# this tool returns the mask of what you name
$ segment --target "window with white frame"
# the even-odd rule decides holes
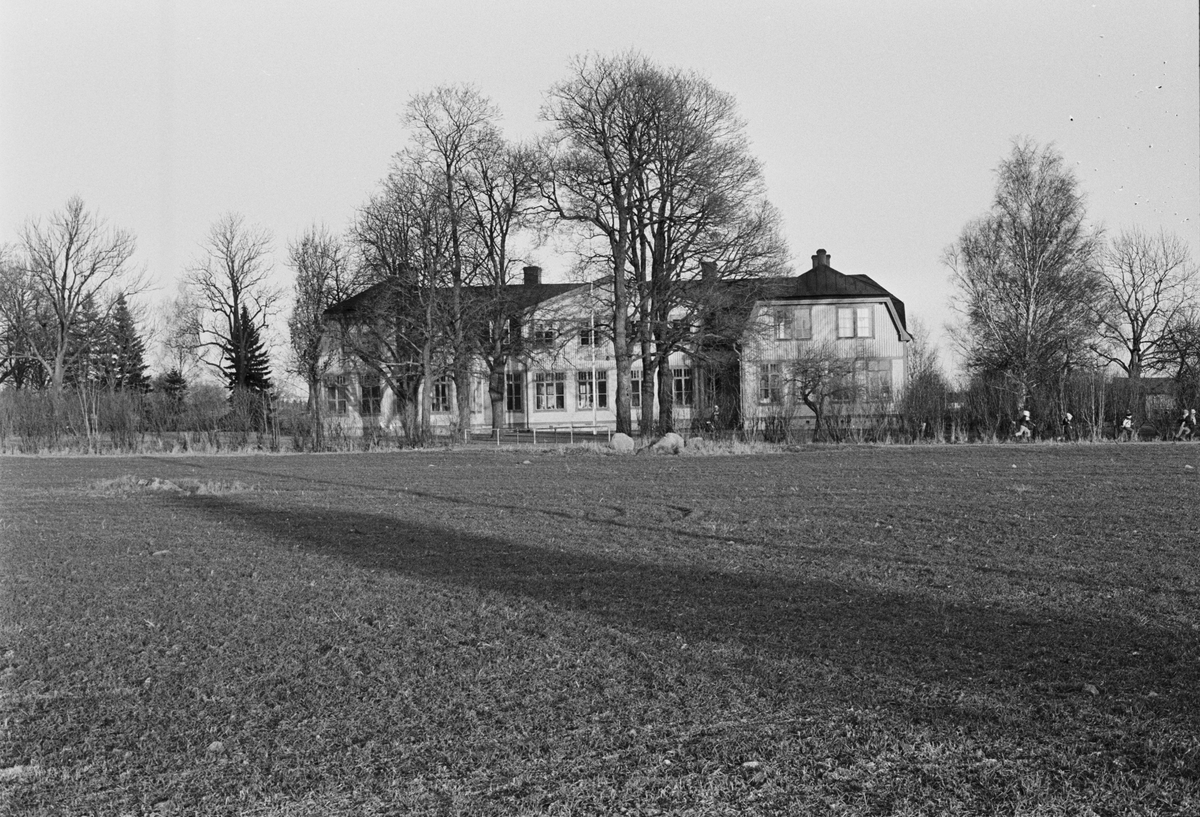
[[[532,324],[531,331],[531,339],[533,343],[549,345],[554,342],[557,336],[557,329],[554,323],[545,321],[536,321]]]
[[[578,371],[577,394],[577,405],[579,409],[590,409],[594,407],[602,409],[608,408],[607,384],[607,371],[596,371],[594,379],[592,370]]]
[[[889,400],[892,396],[892,361],[888,359],[870,359],[865,362],[865,390],[868,398]]]
[[[773,334],[775,340],[787,340],[793,338],[793,326],[791,314],[785,309],[776,309],[773,313]]]
[[[365,416],[376,416],[381,414],[383,393],[383,386],[377,374],[366,374],[360,380],[360,413]]]
[[[328,378],[325,384],[326,408],[328,413],[336,415],[345,415],[348,411],[348,380],[346,375],[340,374]]]
[[[853,388],[841,398],[839,402],[849,402],[855,400],[887,401],[892,399],[892,361],[888,359],[858,359],[853,362]]]
[[[691,406],[693,402],[693,374],[691,369],[686,367],[672,367],[673,397],[674,405],[685,406]]]
[[[873,311],[870,305],[855,307],[839,307],[837,311],[838,331],[838,338],[873,337],[872,317]]]
[[[759,368],[759,402],[770,404],[781,404],[783,400],[783,390],[782,367],[781,363],[762,363]]]
[[[796,308],[793,314],[793,321],[794,337],[797,339],[808,340],[812,338],[812,307],[802,307]]]
[[[596,345],[596,331],[594,327],[590,326],[586,326],[580,330],[578,344],[582,347],[592,347]]]
[[[432,388],[432,411],[437,412],[450,412],[452,404],[450,382],[449,378],[445,377],[439,377],[433,381]]]
[[[524,411],[523,404],[523,373],[515,372],[506,373],[505,380],[506,410],[510,412],[520,412]]]
[[[631,369],[630,400],[631,409],[641,409],[642,369]]]
[[[565,410],[565,372],[538,372],[534,374],[535,397],[535,408],[540,411],[553,410]]]

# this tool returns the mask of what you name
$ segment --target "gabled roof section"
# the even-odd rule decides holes
[[[539,283],[535,284],[508,284],[503,289],[503,296],[518,310],[524,310],[534,307],[568,292],[588,286],[587,284],[571,283],[560,284]],[[495,288],[484,286],[466,288],[470,296],[488,300],[496,296]]]
[[[533,307],[571,291],[588,285],[576,283],[559,284],[539,283],[508,284],[502,288],[502,297],[508,299],[516,310],[522,311]],[[386,284],[377,283],[350,297],[329,306],[323,314],[328,317],[352,314],[365,305],[371,303],[381,296]],[[497,294],[494,287],[484,286],[464,286],[463,291],[467,298],[484,299],[493,299]],[[444,292],[450,292],[449,288],[444,288]]]
[[[813,257],[813,268],[797,277],[769,279],[764,286],[762,298],[772,300],[806,300],[852,298],[886,298],[892,305],[901,328],[907,333],[904,303],[865,274],[847,275],[829,266],[830,256],[821,248]]]

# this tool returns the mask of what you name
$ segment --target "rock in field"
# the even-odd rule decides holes
[[[673,432],[669,432],[656,442],[652,447],[656,453],[675,454],[679,454],[683,449],[685,445],[683,438],[678,434]]]
[[[633,439],[624,433],[615,433],[611,439],[610,444],[614,451],[621,453],[633,453],[635,446]]]

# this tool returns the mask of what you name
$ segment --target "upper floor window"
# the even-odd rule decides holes
[[[797,339],[807,340],[812,338],[812,307],[800,307],[795,309],[793,316],[794,337]]]
[[[839,307],[837,311],[838,333],[838,338],[873,337],[873,329],[872,322],[873,308],[868,305],[855,307]]]
[[[786,310],[782,309],[774,310],[773,317],[773,334],[775,340],[787,340],[793,338],[793,326],[791,314]]]
[[[510,342],[514,336],[520,337],[521,327],[520,321],[516,318],[510,318],[498,324],[494,319],[488,322],[488,342],[496,342],[498,333],[501,341],[506,342]],[[500,329],[499,333],[497,331],[498,325]]]
[[[594,327],[589,326],[581,329],[579,336],[579,345],[582,347],[592,347],[597,345],[596,338],[596,331]]]
[[[544,321],[536,321],[532,324],[531,335],[531,339],[534,343],[543,344],[550,344],[554,342],[557,336],[557,328],[553,323]]]
[[[793,307],[791,308],[781,308],[774,311],[772,316],[773,336],[775,340],[788,340],[792,339],[803,340],[812,339],[812,307]]]

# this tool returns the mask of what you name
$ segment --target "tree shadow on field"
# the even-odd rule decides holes
[[[1200,728],[1200,636],[1113,615],[1100,620],[1085,613],[1047,618],[1046,613],[977,604],[950,604],[931,592],[917,595],[829,581],[629,560],[556,549],[549,534],[537,545],[413,522],[385,514],[316,509],[272,508],[226,496],[192,498],[188,506],[253,525],[288,548],[295,546],[361,566],[535,600],[561,610],[587,614],[623,630],[676,634],[690,642],[707,641],[741,646],[749,652],[787,660],[811,660],[855,678],[905,678],[915,685],[944,685],[1039,696],[1092,695],[1153,702],[1154,715]]]

